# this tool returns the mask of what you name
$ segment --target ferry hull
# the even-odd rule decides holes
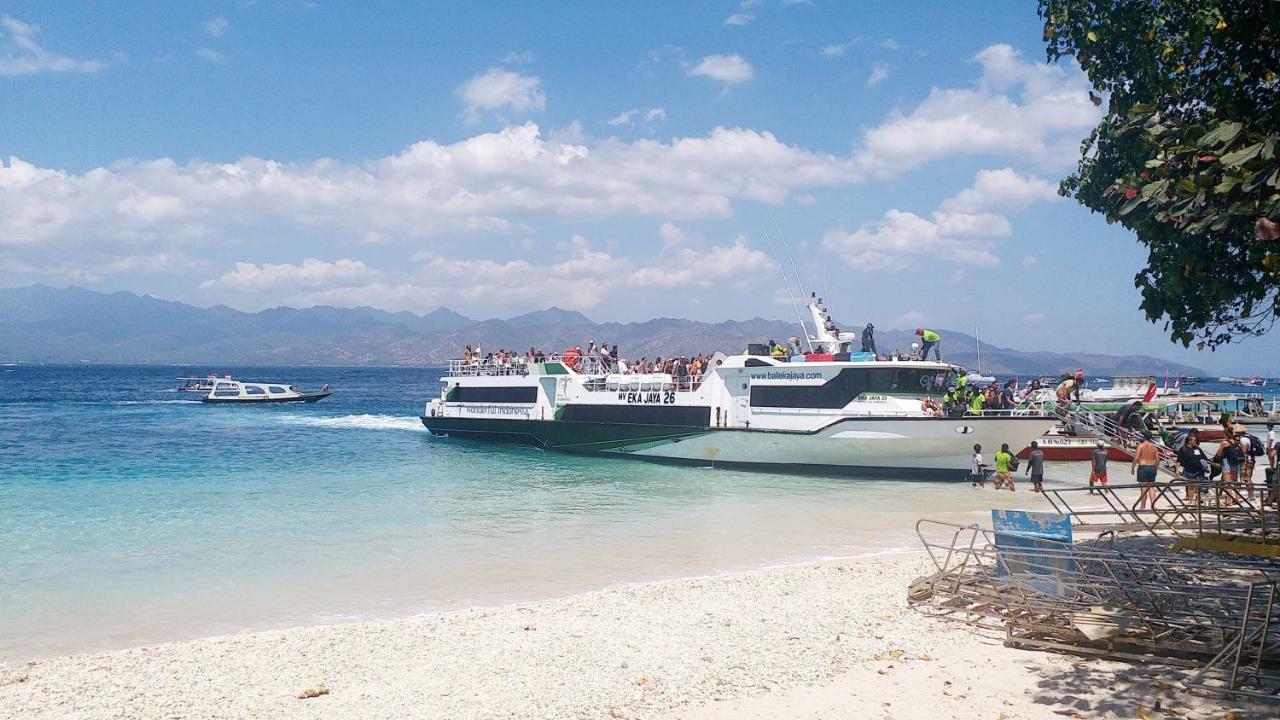
[[[981,444],[988,458],[1005,442],[1012,448],[1022,448],[1054,424],[1055,419],[1038,417],[943,418],[929,417],[878,418],[845,418],[814,432],[617,423],[594,423],[552,420],[426,417],[421,420],[434,435],[517,443],[563,451],[700,465],[840,474],[959,479],[967,475],[973,444]]]
[[[220,398],[208,396],[201,399],[202,402],[213,404],[265,404],[299,402],[304,403],[314,403],[332,394],[330,391],[320,391],[291,396],[281,397],[263,396]]]

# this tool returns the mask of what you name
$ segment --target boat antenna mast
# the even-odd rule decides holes
[[[775,243],[767,230],[763,232],[769,244],[779,270],[783,278],[787,294],[787,298],[793,309],[801,329],[801,336],[811,352],[813,348],[807,327],[805,325],[801,314],[796,296],[792,291],[790,279],[786,272],[778,254]]]
[[[980,377],[982,374],[982,366],[981,351],[978,326],[975,326],[975,346],[977,357],[977,372]]]

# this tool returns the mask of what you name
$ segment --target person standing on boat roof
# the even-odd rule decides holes
[[[861,334],[861,351],[865,353],[868,352],[878,356],[876,345],[874,330],[874,325],[868,321]]]
[[[915,334],[921,338],[923,344],[921,348],[920,355],[920,360],[926,360],[930,349],[933,349],[935,356],[935,360],[941,361],[939,345],[940,339],[940,335],[932,330],[917,328]]]

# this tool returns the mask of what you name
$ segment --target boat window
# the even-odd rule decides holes
[[[641,389],[644,391],[654,391],[660,389],[660,383],[656,382],[652,380],[646,380],[642,385]]]
[[[750,404],[755,407],[784,407],[837,409],[843,407],[863,393],[888,393],[904,395],[938,394],[945,390],[951,377],[949,372],[917,368],[845,368],[837,375],[821,385],[780,384],[776,385],[752,385]]]
[[[259,386],[251,386],[245,386],[245,393],[248,395],[264,395],[265,393],[264,389]]]
[[[240,390],[238,386],[223,383],[215,386],[213,395],[220,397],[235,397],[240,395]]]
[[[640,391],[640,383],[639,379],[632,379],[627,386],[627,390],[632,391]]]
[[[538,392],[536,386],[467,386],[455,385],[448,392],[445,398],[447,402],[500,403],[510,403],[529,404],[536,403]]]
[[[619,390],[619,382],[615,379],[610,379],[607,383],[607,388],[610,392]]]
[[[269,386],[269,392],[273,394],[278,394],[285,393],[288,391],[284,387],[278,386]]]
[[[606,383],[604,378],[593,378],[583,382],[583,387],[588,391],[602,391],[606,389]]]

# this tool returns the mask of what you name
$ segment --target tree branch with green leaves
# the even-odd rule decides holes
[[[1174,342],[1211,348],[1271,329],[1280,308],[1280,64],[1280,3],[1275,0],[1041,0],[1039,8],[1049,60],[1074,57],[1098,92],[1095,103],[1108,102],[1107,113],[1083,144],[1078,169],[1063,181],[1059,191],[1130,230],[1148,250],[1148,264],[1134,278],[1142,296],[1141,309],[1152,322],[1163,320]]]

